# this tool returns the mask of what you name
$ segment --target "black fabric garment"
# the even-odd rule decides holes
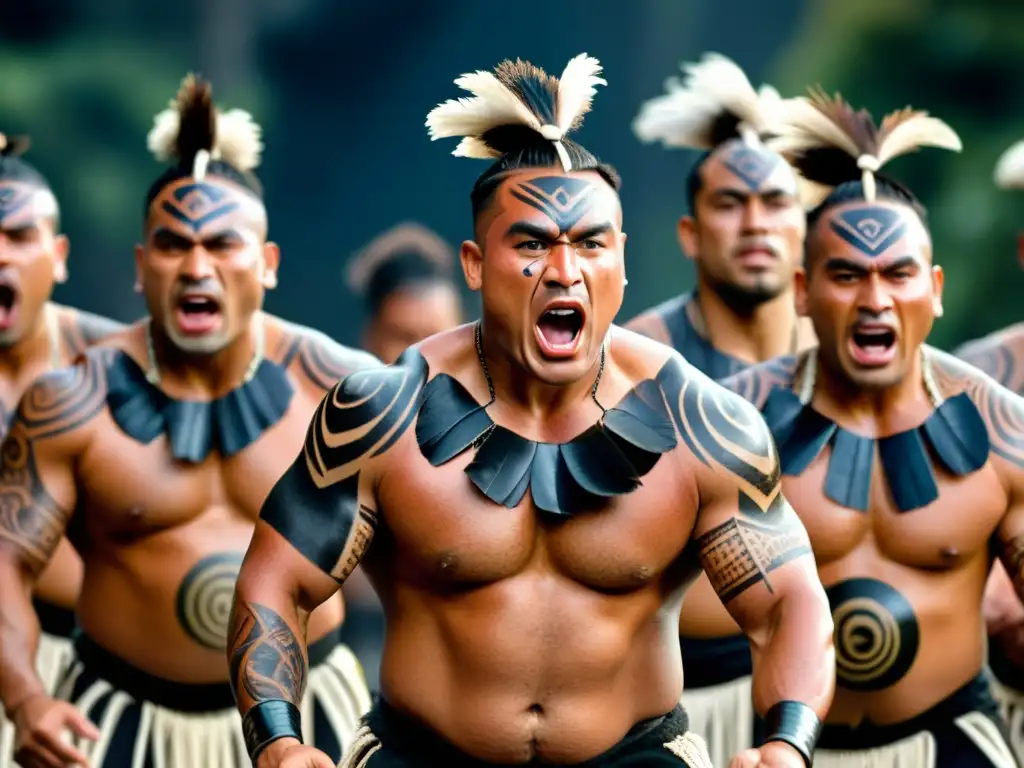
[[[987,429],[973,402],[964,392],[942,402],[922,425],[881,439],[864,437],[846,430],[808,405],[804,405],[792,390],[777,388],[771,392],[761,411],[777,443],[783,474],[800,475],[827,445],[831,446],[824,490],[825,496],[843,507],[860,511],[867,511],[876,444],[889,490],[898,509],[907,512],[926,506],[938,499],[938,488],[933,467],[933,456],[948,473],[962,477],[979,469],[987,462],[990,446]]]
[[[107,403],[112,417],[121,430],[139,443],[148,444],[161,435],[167,435],[172,456],[175,460],[199,464],[216,449],[222,456],[229,457],[248,447],[282,418],[288,408],[294,391],[284,369],[273,362],[263,359],[252,379],[214,401],[175,400],[149,382],[140,366],[127,354],[119,352],[112,357],[107,369],[108,385]]]
[[[468,756],[428,727],[392,707],[379,698],[364,720],[380,746],[367,760],[356,763],[361,768],[495,768],[498,764],[484,762]],[[687,732],[687,717],[682,707],[678,706],[667,715],[642,722],[633,727],[619,743],[601,755],[582,763],[574,764],[577,768],[638,768],[642,766],[670,766],[678,768],[689,765],[667,749],[664,744]],[[530,762],[533,767],[545,764],[537,762]]]
[[[933,735],[936,745],[936,768],[992,768],[993,763],[979,747],[955,722],[960,716],[974,712],[981,713],[995,724],[1006,745],[1006,751],[1012,755],[1008,737],[996,703],[991,694],[988,678],[984,673],[979,675],[938,704],[917,716],[901,723],[881,726],[866,722],[856,727],[825,725],[817,746],[819,750],[865,751],[894,743],[926,731]]]
[[[529,488],[536,508],[556,515],[570,515],[602,507],[609,497],[626,494],[636,489],[661,456],[676,446],[675,429],[663,398],[659,380],[670,371],[669,361],[656,378],[640,382],[613,408],[607,410],[596,425],[563,444],[535,442],[493,423],[484,405],[477,402],[457,380],[446,374],[437,374],[424,388],[415,431],[420,450],[433,466],[440,466],[472,447],[477,451],[466,472],[474,484],[488,499],[512,509],[518,505]]]

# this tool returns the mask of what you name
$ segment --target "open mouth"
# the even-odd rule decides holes
[[[180,329],[187,334],[201,334],[210,332],[219,326],[221,317],[221,308],[219,302],[213,296],[196,294],[185,294],[179,298],[177,308],[177,318]]]
[[[15,322],[19,295],[14,285],[7,283],[0,283],[0,331],[8,328]]]
[[[545,356],[555,358],[568,357],[573,355],[577,349],[586,318],[581,304],[574,303],[554,303],[542,312],[535,326],[539,344]]]
[[[863,325],[855,326],[851,339],[851,348],[854,359],[858,364],[868,367],[886,366],[895,357],[897,336],[893,328],[881,325]]]

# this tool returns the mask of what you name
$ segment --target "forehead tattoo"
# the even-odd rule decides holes
[[[163,200],[161,206],[164,211],[191,228],[193,232],[197,232],[205,225],[239,208],[239,202],[224,199],[229,195],[224,189],[212,184],[201,182],[181,186],[173,191],[171,200]]]
[[[906,219],[900,212],[886,206],[870,206],[838,212],[830,221],[830,227],[841,238],[867,256],[874,258],[887,250],[903,236],[907,227]]]
[[[574,177],[560,176],[534,178],[512,187],[511,194],[519,200],[541,212],[554,222],[559,230],[559,234],[565,234],[590,211],[596,196],[594,186],[588,181]]]
[[[31,201],[32,197],[36,190],[34,189],[20,189],[9,186],[0,186],[0,223],[15,214]]]
[[[758,190],[761,186],[774,172],[783,159],[779,155],[757,147],[745,146],[733,147],[727,150],[721,158],[722,165],[745,184],[752,191]]]

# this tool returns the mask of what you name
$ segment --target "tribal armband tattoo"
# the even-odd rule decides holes
[[[697,538],[695,543],[702,566],[723,603],[727,603],[755,584],[763,581],[770,592],[769,572],[811,551],[805,530],[781,493],[781,472],[778,454],[771,433],[757,409],[737,394],[710,380],[680,360],[676,365],[664,367],[670,371],[661,381],[671,412],[684,442],[698,459],[738,489],[737,514]]]
[[[425,359],[417,351],[409,351],[393,366],[362,370],[348,376],[335,386],[317,408],[308,432],[303,452],[275,486],[262,508],[261,517],[313,563],[341,583],[349,576],[369,546],[377,526],[377,511],[359,502],[360,473],[367,461],[386,452],[404,433],[415,418],[428,371]]]

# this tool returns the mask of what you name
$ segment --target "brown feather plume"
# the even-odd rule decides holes
[[[26,135],[16,136],[10,136],[0,133],[0,156],[7,157],[18,157],[24,154],[28,150],[31,145],[31,141],[30,137]]]
[[[216,137],[216,108],[213,100],[211,84],[190,73],[183,81],[176,97],[176,108],[180,117],[180,123],[175,143],[175,155],[184,165],[190,165],[200,150],[212,151]]]

